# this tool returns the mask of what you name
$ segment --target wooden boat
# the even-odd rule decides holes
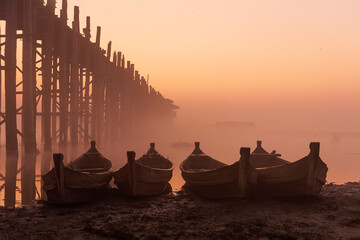
[[[155,149],[155,144],[151,142],[149,151],[139,159],[135,160],[135,152],[131,151],[127,152],[128,162],[126,165],[119,170],[113,173],[115,183],[122,194],[133,196],[153,196],[164,192],[169,185],[169,181],[172,177],[173,163],[158,153]]]
[[[257,141],[257,146],[253,152],[251,154],[250,158],[250,162],[254,168],[260,168],[273,166],[277,166],[286,164],[290,163],[290,162],[279,157],[282,155],[277,153],[276,152],[275,150],[270,153],[263,149],[262,147],[262,143],[261,141]]]
[[[195,141],[195,150],[181,163],[180,168],[183,177],[186,182],[185,186],[191,190],[205,197],[212,198],[241,197],[240,198],[246,197],[249,193],[257,184],[255,169],[249,164],[250,154],[250,148],[241,148],[240,152],[241,156],[239,161],[231,165],[226,164],[216,160],[205,154],[200,148],[200,143]]]
[[[47,201],[55,203],[65,203],[88,202],[98,197],[98,194],[105,190],[112,178],[112,163],[101,155],[95,147],[95,141],[91,141],[91,148],[85,153],[77,159],[73,161],[67,166],[64,165],[63,160],[63,154],[53,154],[54,162],[54,168],[42,177],[44,183],[43,188],[47,195]]]
[[[326,181],[326,177],[328,169],[326,165],[319,156],[320,143],[316,142],[312,142],[310,145],[310,153],[306,156],[298,161],[281,165],[260,168],[256,168],[258,179],[258,188],[260,192],[272,195],[283,196],[306,195],[318,195]]]

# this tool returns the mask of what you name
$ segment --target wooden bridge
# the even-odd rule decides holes
[[[141,76],[130,61],[126,61],[124,55],[120,52],[112,51],[110,41],[105,51],[100,46],[101,27],[96,28],[96,42],[91,42],[90,16],[86,18],[86,27],[80,31],[79,8],[75,6],[72,27],[67,26],[67,0],[63,0],[60,17],[55,15],[55,0],[17,0],[0,0],[0,21],[5,21],[6,28],[0,30],[0,124],[5,124],[6,134],[6,162],[5,205],[12,206],[15,200],[16,177],[19,166],[18,136],[21,136],[24,156],[21,165],[21,178],[24,183],[22,190],[23,203],[29,203],[35,198],[35,169],[37,148],[44,152],[41,163],[42,173],[46,173],[50,168],[51,153],[54,147],[64,151],[69,143],[73,149],[80,143],[88,143],[91,139],[101,142],[113,142],[130,137],[137,126],[144,126],[151,121],[162,120],[167,121],[175,117],[175,112],[178,107],[174,105],[172,100],[165,98],[148,84],[148,80]],[[41,131],[41,144],[36,144],[36,134]],[[18,39],[22,39],[22,52],[17,51]],[[1,101],[5,93],[5,109],[1,109]],[[41,120],[41,126],[37,126],[37,115]],[[20,55],[22,59],[22,66],[17,65]],[[3,81],[6,89],[1,89]]]

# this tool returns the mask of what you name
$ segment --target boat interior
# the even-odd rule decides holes
[[[91,148],[85,153],[77,159],[71,162],[70,163],[68,167],[74,170],[83,172],[94,173],[98,173],[110,171],[112,167],[112,162],[109,160],[103,157],[97,150],[95,146],[95,141],[91,141]]]
[[[138,163],[144,166],[147,166],[152,168],[163,169],[172,169],[173,167],[173,163],[169,160],[158,153],[155,149],[155,144],[151,142],[149,151],[136,161]]]
[[[197,142],[195,144],[195,148],[191,155],[182,163],[182,167],[184,170],[191,171],[196,171],[213,170],[224,167],[228,166],[228,165],[212,158],[208,155],[204,154],[200,148],[200,144],[201,143]]]

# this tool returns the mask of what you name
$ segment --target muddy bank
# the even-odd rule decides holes
[[[157,197],[143,199],[123,198],[108,199],[87,204],[60,207],[41,203],[36,206],[13,209],[0,208],[0,239],[144,239],[328,239],[349,239],[357,237],[360,239],[360,182],[341,185],[330,184],[326,185],[320,197],[314,198],[295,198],[289,199],[267,198],[259,198],[244,200],[235,199],[219,200],[211,200],[200,198],[183,190],[175,194],[169,194]],[[112,192],[111,197],[115,197]]]

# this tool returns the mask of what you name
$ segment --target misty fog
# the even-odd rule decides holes
[[[155,142],[157,151],[165,157],[169,158],[174,164],[173,177],[170,182],[174,190],[180,190],[184,182],[181,176],[178,166],[193,150],[195,141],[200,141],[200,147],[208,155],[227,164],[231,164],[239,160],[239,153],[240,147],[250,147],[252,151],[256,146],[256,140],[262,140],[264,149],[270,152],[275,149],[283,158],[292,162],[300,159],[309,153],[309,142],[320,141],[320,156],[329,168],[327,182],[343,183],[358,180],[358,169],[360,169],[360,152],[357,147],[360,143],[360,134],[343,132],[287,131],[263,129],[254,122],[231,122],[221,121],[210,123],[201,123],[200,121],[182,122],[176,120],[171,124],[151,123],[151,129],[139,131],[129,139],[124,139],[120,142],[115,143],[107,142],[100,143],[97,147],[102,154],[113,162],[114,171],[127,164],[126,151],[135,150],[137,159],[148,150],[150,142]],[[70,145],[65,156],[65,162],[73,160],[89,148],[89,144],[81,143],[77,152],[72,152]],[[40,165],[41,153],[37,158],[37,186],[40,194]],[[4,137],[2,135],[0,154],[1,159],[5,159]],[[1,161],[0,171],[3,171],[5,162]],[[42,134],[38,133],[38,141]],[[0,196],[3,200],[3,190]],[[57,152],[56,145],[53,152]],[[20,192],[16,196],[20,198]]]

